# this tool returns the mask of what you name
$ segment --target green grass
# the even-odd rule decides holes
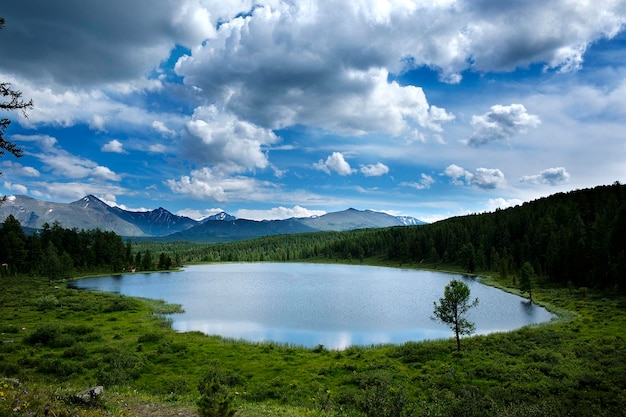
[[[341,351],[302,348],[271,343],[246,343],[193,332],[177,334],[162,315],[179,310],[180,306],[104,293],[81,291],[35,277],[2,277],[0,299],[0,378],[19,379],[21,386],[7,381],[0,402],[0,416],[43,414],[43,407],[49,403],[57,416],[77,407],[70,394],[100,384],[105,385],[106,400],[95,407],[81,408],[80,416],[121,415],[144,415],[141,410],[157,407],[163,415],[193,415],[198,394],[197,386],[212,366],[219,365],[222,381],[232,394],[238,416],[491,416],[626,416],[626,314],[626,297],[605,293],[537,285],[532,298],[561,315],[559,320],[504,333],[463,339],[463,352],[456,354],[454,340],[447,340],[368,347],[354,347]],[[515,293],[507,279],[488,278],[487,282]],[[16,396],[30,405],[14,412]]]

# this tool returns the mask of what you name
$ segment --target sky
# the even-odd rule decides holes
[[[626,0],[345,0],[158,0],[60,0],[5,0],[0,7],[6,25],[0,32],[0,81],[7,82],[35,104],[27,113],[1,113],[13,121],[4,136],[25,150],[22,159],[6,154],[0,159],[0,195],[26,195],[42,200],[70,203],[91,193],[109,204],[134,211],[161,208],[197,219],[223,211],[241,218],[260,220],[310,216],[353,208],[410,216],[432,222],[453,216],[492,211],[561,192],[626,181]]]

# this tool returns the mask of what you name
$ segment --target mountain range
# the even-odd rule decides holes
[[[223,212],[201,220],[175,215],[162,207],[149,211],[130,211],[108,205],[93,195],[89,195],[79,200],[69,203],[56,203],[36,199],[26,196],[19,195],[8,197],[0,207],[0,220],[4,221],[9,215],[13,215],[25,228],[41,229],[46,222],[50,225],[57,221],[63,228],[92,229],[111,231],[125,237],[148,239],[206,242],[219,242],[232,241],[277,234],[289,234],[320,231],[339,231],[366,228],[374,228],[409,225],[418,225],[426,223],[413,217],[395,216],[369,210],[362,211],[350,208],[346,210],[313,217],[258,221],[241,219]]]

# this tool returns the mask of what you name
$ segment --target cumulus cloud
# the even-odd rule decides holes
[[[124,153],[125,152],[123,146],[123,145],[119,140],[115,139],[113,139],[107,143],[102,146],[101,150],[104,152],[120,153]]]
[[[516,199],[494,198],[496,199],[489,199],[488,204],[488,211],[494,211],[497,209],[506,209],[504,208],[514,207],[523,203],[522,200]]]
[[[272,131],[242,120],[231,114],[222,112],[215,106],[196,107],[192,119],[186,125],[187,132],[183,137],[183,153],[192,160],[213,166],[218,170],[231,173],[266,168],[269,164],[267,155],[262,148],[280,140]]]
[[[389,167],[382,163],[379,162],[375,164],[365,165],[361,165],[360,170],[363,175],[367,177],[374,176],[381,176],[387,174],[389,171]]]
[[[351,175],[354,171],[349,164],[345,159],[344,155],[340,152],[333,152],[325,161],[321,159],[316,163],[314,164],[314,168],[325,172],[330,175],[331,171],[343,176]]]
[[[238,218],[253,220],[281,220],[291,218],[301,218],[324,215],[326,212],[322,210],[312,210],[296,205],[290,208],[281,206],[269,209],[270,210],[258,210],[242,209],[238,210],[236,214]]]
[[[520,178],[520,182],[524,182],[532,184],[544,184],[552,186],[563,184],[569,182],[570,175],[564,167],[556,167],[552,168],[549,168],[540,172],[539,174],[535,175],[524,176]]]
[[[208,167],[197,170],[193,170],[189,176],[182,176],[178,180],[170,179],[165,182],[172,192],[193,198],[202,200],[206,199],[218,202],[225,202],[230,200],[249,201],[259,201],[265,199],[274,192],[274,185],[268,182],[244,176],[227,176],[223,173],[219,171],[215,171]]]
[[[387,47],[374,40],[377,31],[358,33],[369,26],[349,4],[310,3],[306,6],[279,2],[272,6],[259,4],[251,13],[239,16],[219,26],[217,36],[178,61],[176,69],[188,85],[198,86],[204,93],[220,99],[227,110],[258,125],[275,129],[297,124],[317,126],[333,132],[357,135],[374,132],[408,134],[414,124],[436,131],[441,131],[441,123],[454,119],[445,110],[429,104],[421,88],[413,86],[401,86],[393,81],[389,81],[390,69],[388,65],[400,61],[404,53],[390,54]],[[353,23],[346,25],[346,18]]]
[[[411,182],[404,182],[400,183],[401,186],[405,186],[413,188],[420,190],[428,189],[436,182],[433,177],[430,176],[424,173],[422,173],[419,181]]]
[[[451,164],[444,170],[443,175],[450,177],[453,183],[457,185],[461,185],[464,181],[468,182],[472,180],[473,175],[472,173],[457,165]]]
[[[497,169],[482,168],[478,168],[472,173],[459,166],[452,164],[447,167],[442,174],[449,177],[452,183],[458,185],[470,185],[487,190],[501,188],[506,185],[506,180],[504,175],[501,170]]]
[[[522,133],[526,133],[529,128],[537,127],[541,122],[538,116],[534,115],[528,113],[524,105],[520,104],[512,104],[508,106],[495,105],[490,108],[490,111],[482,115],[476,115],[472,116],[471,124],[475,130],[467,142],[468,144],[477,147],[495,141],[507,140],[517,134]]]
[[[48,8],[46,0],[31,0],[27,8],[15,3],[3,6],[3,15],[11,24],[5,28],[0,53],[4,58],[0,68],[66,85],[111,82],[140,76],[155,68],[175,45],[184,45],[193,50],[193,59],[186,63],[185,72],[196,78],[204,64],[209,64],[205,80],[209,80],[226,58],[233,62],[213,84],[234,85],[229,80],[250,77],[258,67],[266,68],[274,59],[276,68],[285,64],[284,75],[299,73],[300,79],[291,81],[291,85],[301,85],[304,76],[323,85],[331,61],[340,62],[342,67],[360,69],[386,66],[397,73],[409,67],[430,66],[439,70],[442,79],[458,83],[462,71],[470,67],[478,71],[509,70],[538,62],[563,71],[579,69],[587,45],[601,38],[614,36],[621,30],[626,19],[620,2],[584,2],[572,9],[570,1],[500,3],[496,2],[448,1],[429,2],[369,0],[337,3],[318,0],[299,2],[275,0],[225,2],[220,0],[136,1],[113,0],[95,5],[78,0],[70,0],[66,7]],[[555,26],[566,15],[568,24]],[[66,39],[72,39],[72,48],[67,48]],[[81,65],[66,65],[79,61]],[[48,65],[40,65],[43,58]]]
[[[425,66],[438,71],[442,80],[459,83],[462,71],[508,71],[534,63],[544,64],[547,69],[570,71],[581,67],[587,46],[601,38],[611,38],[622,30],[626,21],[620,2],[585,2],[572,9],[570,0],[512,3],[453,1],[428,2],[367,0],[341,3],[313,0],[305,2],[274,0],[225,2],[220,0],[134,1],[113,0],[97,5],[71,0],[51,10],[45,0],[31,0],[27,8],[18,2],[2,7],[7,23],[0,46],[0,74],[20,77],[26,97],[33,97],[37,105],[30,123],[53,119],[61,122],[88,121],[93,129],[104,130],[122,106],[103,93],[105,88],[125,95],[143,81],[145,89],[162,88],[161,80],[147,80],[147,74],[158,73],[177,44],[189,50],[176,64],[176,72],[208,102],[218,104],[225,112],[264,128],[274,129],[297,124],[309,125],[344,134],[384,133],[410,135],[415,126],[437,133],[453,116],[445,110],[429,103],[420,87],[400,85],[393,80],[396,75]],[[153,126],[164,133],[176,131],[168,122]],[[62,98],[64,106],[41,105]],[[44,87],[49,85],[54,97],[48,97]],[[553,25],[565,17],[568,25]],[[72,39],[72,48],[67,48],[67,39]],[[34,87],[41,97],[30,94]],[[47,116],[41,108],[52,109]]]
[[[501,170],[497,169],[478,168],[475,172],[470,182],[473,185],[483,189],[492,189],[499,188],[503,187],[506,183],[505,177]]]
[[[117,174],[108,168],[103,166],[97,166],[91,170],[91,175],[94,177],[105,180],[114,181],[121,181],[121,176]]]

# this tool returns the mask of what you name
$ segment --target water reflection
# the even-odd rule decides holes
[[[193,266],[179,273],[130,274],[114,277],[103,277],[78,281],[73,284],[79,288],[95,289],[128,295],[165,300],[172,303],[181,304],[186,312],[172,316],[174,329],[181,332],[194,331],[257,342],[270,341],[286,344],[314,347],[321,344],[330,349],[342,349],[354,345],[366,345],[446,338],[453,335],[445,325],[431,320],[433,305],[443,294],[443,289],[451,279],[460,278],[470,287],[472,296],[480,299],[479,306],[470,311],[468,318],[476,324],[477,333],[483,334],[514,329],[529,324],[550,320],[552,316],[549,312],[514,295],[483,285],[475,278],[434,272],[345,265],[279,264],[260,263],[256,264],[226,264]]]

